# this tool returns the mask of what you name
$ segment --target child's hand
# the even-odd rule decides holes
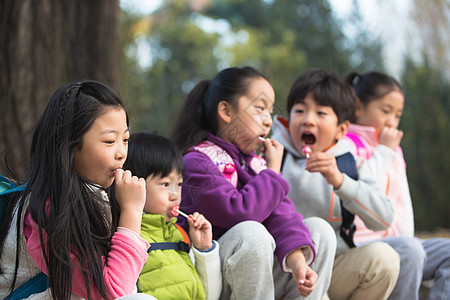
[[[273,139],[266,138],[261,149],[262,156],[267,162],[267,168],[272,170],[279,174],[280,172],[284,147],[277,141]]]
[[[297,284],[297,289],[301,296],[306,297],[310,295],[313,292],[318,276],[306,263],[302,250],[295,250],[289,254],[286,261],[288,265],[292,270],[292,275],[294,279]]]
[[[340,171],[337,166],[336,160],[334,156],[328,153],[319,152],[311,155],[311,157],[306,161],[306,165],[305,169],[310,172],[320,172],[325,178],[329,184],[333,186],[334,189],[338,189],[342,185],[344,177]]]
[[[141,217],[145,202],[146,193],[145,186],[145,180],[132,175],[129,170],[116,169],[115,174],[115,190],[116,198],[121,210],[121,214],[119,222],[119,226],[127,228],[139,233],[140,233]]]
[[[133,209],[142,212],[145,202],[146,193],[145,186],[145,180],[132,175],[130,171],[128,170],[117,169],[115,173],[115,192],[117,200],[121,210],[128,209]]]
[[[212,226],[210,222],[201,214],[196,211],[193,215],[192,213],[187,220],[189,224],[189,234],[195,248],[202,251],[209,250],[213,246],[212,241]]]
[[[403,131],[399,130],[395,128],[388,127],[384,127],[381,132],[380,135],[380,144],[384,145],[394,150],[395,152],[396,148],[400,145],[401,140],[403,136]]]

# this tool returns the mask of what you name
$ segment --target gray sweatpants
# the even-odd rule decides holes
[[[413,237],[389,237],[380,240],[385,242],[395,249],[401,257],[400,272],[395,288],[389,298],[393,300],[419,299],[418,293],[422,280],[434,279],[435,280],[428,297],[429,300],[448,299],[450,296],[450,239],[446,238],[440,238],[420,239]]]
[[[246,221],[236,225],[229,230],[219,239],[221,264],[223,277],[223,287],[220,299],[268,299],[272,300],[282,297],[286,299],[302,299],[296,288],[296,284],[290,273],[283,272],[278,261],[274,255],[275,245],[274,239],[263,225],[254,221]],[[316,258],[311,268],[319,275],[314,292],[306,299],[321,299],[326,292],[330,283],[336,247],[336,239],[334,231],[327,222],[319,218],[308,218],[303,221],[309,229],[316,249]]]

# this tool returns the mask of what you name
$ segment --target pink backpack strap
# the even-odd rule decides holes
[[[347,132],[346,137],[350,139],[354,144],[356,146],[357,156],[363,158],[367,160],[370,158],[370,154],[367,150],[366,147],[357,135],[353,133],[349,132]]]
[[[237,183],[238,177],[235,164],[231,156],[222,148],[210,141],[205,141],[193,147],[192,150],[203,153],[209,157],[218,168],[219,170],[224,176],[233,186],[237,187]]]

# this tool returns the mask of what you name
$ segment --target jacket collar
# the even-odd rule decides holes
[[[281,116],[277,115],[278,116],[274,116],[273,121],[272,133],[272,138],[280,142],[286,150],[294,156],[298,158],[303,158],[303,157],[297,150],[291,138],[289,130],[289,121]]]

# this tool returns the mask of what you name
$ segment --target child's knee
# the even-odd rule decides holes
[[[386,243],[382,242],[375,242],[366,246],[366,257],[370,257],[371,261],[371,269],[375,271],[373,272],[379,274],[385,274],[382,276],[391,276],[397,278],[400,268],[400,255],[390,246]]]
[[[259,253],[264,253],[263,255],[270,253],[273,255],[273,251],[275,250],[275,242],[272,236],[265,227],[265,226],[258,222],[254,221],[245,221],[235,225],[226,233],[227,239],[231,239],[236,246],[241,250],[247,249],[256,255]]]
[[[335,252],[336,250],[336,244],[337,244],[335,231],[329,223],[323,219],[318,217],[311,217],[304,219],[304,223],[308,228],[311,234],[312,239],[316,247],[326,247]]]
[[[399,241],[396,245],[395,249],[399,254],[403,262],[412,262],[416,265],[423,267],[426,259],[426,254],[424,249],[420,240],[412,237],[398,237]]]
[[[222,268],[228,272],[234,273],[237,272],[249,272],[244,270],[250,266],[253,268],[262,268],[266,270],[272,270],[275,246],[275,242],[272,236],[262,224],[254,221],[245,221],[235,225],[230,229],[219,239]]]

